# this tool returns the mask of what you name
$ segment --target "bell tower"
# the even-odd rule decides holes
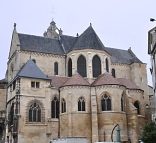
[[[48,26],[47,32],[46,30],[43,35],[44,35],[44,37],[55,39],[58,39],[60,35],[62,35],[63,30],[62,32],[62,30],[57,28],[56,24],[52,19],[52,23],[51,21],[49,28]]]

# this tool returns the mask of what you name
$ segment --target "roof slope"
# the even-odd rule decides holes
[[[31,35],[22,34],[18,34],[20,43],[20,47],[22,51],[23,50],[35,52],[47,53],[60,54],[60,55],[64,54],[63,48],[62,47],[58,39],[54,39],[37,36]]]
[[[88,81],[84,79],[81,75],[77,73],[78,74],[76,74],[71,77],[65,82],[63,86],[89,86],[90,85]]]
[[[64,47],[65,52],[68,53],[70,51],[71,51],[72,48],[77,40],[77,37],[74,37],[65,35],[61,35],[60,38],[60,40]]]
[[[63,84],[70,78],[68,77],[56,76],[53,76],[49,77],[51,80],[51,84],[53,87],[60,88],[62,85],[63,87]]]
[[[20,45],[21,50],[36,52],[54,54],[63,55],[73,50],[93,49],[97,50],[101,50],[106,52],[111,55],[112,64],[113,63],[125,64],[138,63],[142,63],[136,56],[132,51],[131,49],[127,50],[116,49],[114,48],[105,47],[97,35],[91,25],[78,37],[69,36],[65,35],[61,35],[59,39],[55,39],[38,36],[23,34],[18,34]]]
[[[105,73],[101,75],[92,83],[93,86],[106,85],[116,85],[120,84],[118,81],[118,80],[108,73]]]
[[[73,50],[89,49],[104,50],[104,46],[99,38],[92,27],[93,26],[89,26],[78,38],[78,39],[75,44],[73,48]]]
[[[24,77],[32,78],[41,79],[50,79],[48,78],[47,77],[40,69],[31,59],[27,61],[27,62],[21,69],[17,75],[17,76]]]
[[[111,48],[105,47],[106,50],[109,54],[110,52],[111,58],[112,63],[117,63],[126,64],[130,64],[134,62],[137,63],[142,63],[136,56],[132,51],[133,50],[128,49],[130,50],[126,50]]]
[[[119,80],[120,85],[124,85],[125,86],[129,89],[142,89],[140,88],[133,82],[128,79],[122,78],[117,78],[118,82]]]

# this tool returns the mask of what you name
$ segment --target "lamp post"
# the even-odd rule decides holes
[[[150,18],[151,23],[152,22],[156,21],[154,18]]]
[[[148,36],[148,53],[151,57],[151,72],[153,83],[153,94],[152,94],[153,96],[151,102],[152,102],[151,106],[152,120],[153,121],[155,122],[156,116],[156,27],[152,28],[150,31],[149,29]],[[152,22],[155,22],[156,20],[156,19],[152,18],[150,18],[151,23]]]

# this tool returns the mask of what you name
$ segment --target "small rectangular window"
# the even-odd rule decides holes
[[[31,81],[31,87],[34,88],[40,88],[40,82]]]
[[[38,82],[36,82],[36,88],[39,88],[40,87],[40,83]]]
[[[31,83],[31,87],[34,88],[35,88],[35,82],[33,80]]]

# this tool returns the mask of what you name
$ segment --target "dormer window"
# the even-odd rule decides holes
[[[40,88],[40,82],[31,81],[31,88]]]
[[[58,75],[58,62],[55,62],[54,65],[54,75]]]

